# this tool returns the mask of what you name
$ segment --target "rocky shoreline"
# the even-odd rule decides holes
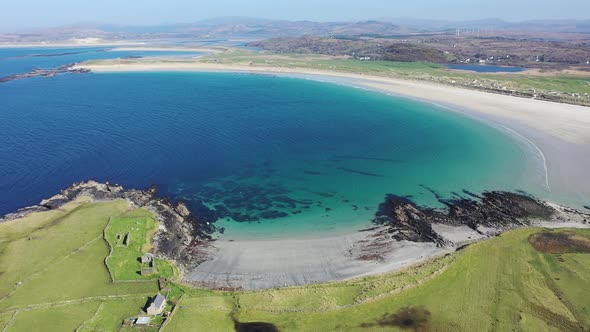
[[[456,194],[454,199],[445,199],[433,193],[446,208],[440,209],[418,206],[410,198],[389,194],[380,206],[373,221],[375,228],[363,230],[342,250],[347,251],[352,261],[381,263],[385,262],[387,257],[401,254],[400,247],[431,248],[437,247],[444,251],[461,249],[465,244],[500,234],[512,228],[533,226],[552,227],[570,227],[572,222],[585,227],[590,227],[590,213],[564,207],[539,200],[526,194],[496,191],[479,194],[464,191],[462,195]],[[41,201],[38,205],[27,207],[1,217],[0,222],[20,219],[31,213],[55,210],[70,202],[83,198],[93,202],[116,200],[127,200],[132,207],[139,207],[152,211],[160,226],[153,240],[154,253],[160,257],[175,262],[185,276],[203,263],[214,259],[219,252],[218,244],[210,235],[219,231],[208,215],[200,216],[198,211],[192,213],[184,202],[175,202],[167,198],[159,197],[157,187],[153,185],[146,190],[126,189],[116,184],[88,181],[74,184],[52,197]]]
[[[16,74],[5,77],[0,77],[0,83],[4,83],[16,80],[35,77],[51,77],[55,76],[59,74],[69,73],[74,74],[79,74],[90,73],[92,70],[81,68],[72,68],[77,64],[73,63],[74,64],[66,64],[53,69],[47,69],[33,68],[30,72],[22,74]]]
[[[409,198],[390,194],[386,196],[385,201],[381,204],[373,222],[378,225],[387,226],[391,235],[397,241],[428,242],[434,243],[441,247],[451,245],[450,241],[434,230],[433,226],[440,225],[455,227],[467,227],[483,237],[499,234],[513,228],[532,226],[539,222],[560,224],[559,223],[574,222],[590,226],[590,214],[578,210],[544,202],[525,193],[517,193],[498,191],[485,192],[480,195],[463,190],[463,195],[457,194],[455,199],[445,199],[433,192],[439,202],[445,206],[445,210],[419,206]]]
[[[208,258],[208,246],[211,239],[210,234],[216,229],[210,223],[202,222],[192,214],[183,202],[174,202],[170,199],[157,196],[158,192],[156,185],[144,190],[134,189],[126,189],[116,184],[88,181],[75,183],[58,194],[42,201],[37,205],[23,208],[11,213],[0,217],[0,222],[4,222],[19,219],[33,213],[55,210],[68,203],[81,198],[85,198],[93,202],[116,200],[127,200],[131,206],[144,208],[152,212],[159,223],[160,228],[155,237],[153,243],[156,255],[175,262],[182,270],[199,264]]]

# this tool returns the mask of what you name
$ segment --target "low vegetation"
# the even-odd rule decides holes
[[[397,41],[388,41],[380,39],[356,39],[334,38],[326,38],[310,36],[303,37],[290,37],[275,38],[249,44],[251,46],[258,47],[278,53],[299,54],[321,54],[339,56],[348,56],[352,58],[366,60],[377,60],[407,62],[419,62],[448,63],[453,57],[449,57],[442,51],[416,43],[404,43]]]
[[[367,331],[377,329],[423,331],[476,331],[487,330],[508,331],[513,330],[536,331],[586,331],[590,325],[590,311],[587,295],[579,290],[590,289],[589,277],[590,255],[581,253],[562,254],[558,256],[537,251],[528,241],[530,235],[538,233],[540,229],[519,229],[490,240],[474,244],[461,251],[397,273],[329,284],[254,292],[232,293],[193,293],[188,288],[180,305],[165,331],[183,330],[190,327],[212,331],[226,331],[233,326],[234,319],[240,322],[263,322],[271,324],[281,331]],[[590,230],[571,230],[579,236],[590,239]]]
[[[511,66],[523,66],[528,68],[551,69],[575,68],[589,71],[590,49],[583,43],[588,41],[588,38],[580,40],[572,36],[570,40],[563,34],[559,40],[543,40],[543,38],[521,38],[507,37],[489,34],[484,31],[479,36],[470,32],[458,36],[451,34],[419,35],[413,35],[395,37],[379,36],[342,36],[322,37],[310,36],[273,38],[248,44],[257,47],[277,53],[300,54],[319,54],[343,56],[348,56],[359,59],[369,57],[374,60],[401,61],[423,61],[439,63],[480,63]]]
[[[129,207],[126,201],[113,202],[92,204],[83,202],[70,203],[55,211],[33,214],[23,219],[0,224],[0,322],[4,323],[0,328],[9,331],[58,331],[89,330],[116,331],[126,316],[139,314],[148,297],[156,294],[159,290],[157,281],[141,281],[130,283],[113,283],[103,262],[109,253],[108,245],[102,236],[111,216],[123,216]]]
[[[536,250],[546,253],[556,254],[571,253],[590,253],[590,239],[571,231],[566,232],[541,232],[533,234],[529,237],[529,241]]]
[[[542,73],[527,71],[520,73],[482,73],[448,70],[445,65],[429,62],[417,61],[409,62],[373,60],[363,61],[348,57],[341,57],[301,54],[270,54],[262,52],[250,52],[235,50],[231,50],[223,53],[202,58],[198,61],[236,65],[245,65],[253,67],[265,67],[296,68],[369,75],[402,79],[428,81],[471,89],[530,98],[584,105],[590,105],[590,73],[561,71]]]
[[[156,230],[156,222],[148,211],[138,209],[119,217],[115,217],[111,218],[108,225],[105,230],[106,239],[112,249],[111,254],[107,257],[106,261],[114,281],[136,280],[155,279],[159,277],[172,277],[174,274],[174,268],[165,260],[156,259],[151,263],[142,263],[141,260],[142,255],[150,251],[150,247],[148,239],[152,237]],[[142,273],[142,269],[145,272],[147,267],[148,273]],[[149,271],[153,266],[153,273]]]
[[[358,60],[365,57],[340,56],[309,54],[274,54],[263,52],[255,52],[233,49],[228,49],[224,52],[195,59],[162,59],[154,58],[132,59],[98,60],[87,61],[82,64],[95,66],[116,64],[121,65],[148,65],[152,64],[185,65],[192,63],[220,64],[264,68],[316,70],[327,72],[335,72],[368,75],[391,78],[424,81],[501,94],[581,105],[590,106],[590,73],[578,71],[551,71],[547,72],[529,71],[518,73],[480,73],[447,69],[445,65],[439,63],[420,61],[409,62],[376,60]]]
[[[125,201],[103,203],[73,202],[55,211],[31,215],[23,219],[0,224],[0,329],[10,331],[156,331],[163,322],[162,331],[249,331],[255,328],[261,331],[368,331],[378,329],[420,331],[528,330],[533,331],[587,331],[590,324],[590,307],[586,290],[590,288],[590,256],[584,248],[590,239],[590,230],[564,230],[520,229],[469,246],[463,250],[393,273],[338,282],[253,292],[226,292],[195,289],[172,281],[141,280],[137,276],[137,255],[150,250],[148,239],[156,224],[145,210],[131,210]],[[166,311],[173,310],[169,318],[155,317],[148,327],[122,327],[123,320],[139,315],[148,299],[159,291],[167,295]],[[109,243],[134,252],[112,255],[121,262],[128,256],[133,263],[112,265],[116,275],[129,276],[134,282],[111,281],[104,259],[110,254]],[[126,247],[115,234],[132,233]]]

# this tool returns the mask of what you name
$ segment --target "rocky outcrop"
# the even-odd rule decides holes
[[[33,68],[30,72],[21,74],[16,74],[4,77],[0,77],[0,83],[3,83],[15,80],[28,78],[35,77],[51,77],[55,76],[59,74],[69,73],[78,74],[88,73],[91,71],[87,69],[75,69],[72,67],[76,64],[68,64],[52,69],[47,69]]]
[[[432,224],[443,224],[453,226],[466,226],[481,233],[481,229],[495,230],[495,234],[507,229],[530,225],[532,221],[538,220],[549,221],[564,221],[563,213],[581,213],[574,210],[570,212],[560,209],[559,211],[548,204],[523,193],[516,193],[496,191],[488,192],[479,195],[464,191],[465,197],[457,195],[458,199],[444,199],[437,194],[437,198],[447,209],[436,209],[418,206],[408,198],[389,194],[380,206],[373,223],[389,226],[389,231],[396,240],[406,240],[416,242],[432,242],[443,247],[448,242],[433,230]]]
[[[375,217],[374,222],[381,225],[388,225],[393,238],[399,241],[404,240],[415,242],[433,242],[443,246],[445,243],[444,239],[437,234],[432,228],[431,224],[435,221],[427,215],[426,210],[419,207],[407,198],[391,194],[386,196],[385,202],[380,205]]]
[[[18,219],[22,218],[31,213],[47,211],[57,209],[65,204],[80,198],[85,198],[95,202],[121,199],[126,200],[134,207],[141,207],[152,212],[159,223],[160,227],[153,240],[154,250],[156,254],[163,258],[175,261],[182,268],[197,265],[208,258],[208,245],[210,241],[210,233],[214,231],[214,227],[204,222],[192,214],[184,202],[173,202],[166,198],[157,197],[157,186],[152,186],[146,190],[130,189],[125,189],[121,186],[107,182],[101,183],[94,181],[88,181],[74,184],[50,198],[43,200],[37,205],[24,208],[0,218],[0,222]]]

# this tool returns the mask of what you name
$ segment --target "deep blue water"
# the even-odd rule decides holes
[[[479,72],[486,73],[500,73],[504,72],[508,73],[521,72],[527,69],[522,67],[508,66],[482,65],[455,64],[451,64],[447,66],[449,69],[462,70]]]
[[[227,228],[226,236],[273,234],[353,228],[368,223],[386,193],[409,195],[421,204],[436,204],[431,189],[447,197],[464,189],[476,192],[489,189],[525,189],[533,192],[543,185],[531,170],[526,148],[505,134],[476,121],[422,103],[332,84],[291,78],[255,75],[209,73],[113,73],[106,74],[65,75],[11,81],[0,85],[0,215],[36,203],[74,182],[91,179],[119,183],[127,187],[145,187],[158,183],[163,195],[186,200],[192,205],[204,204],[227,217],[217,223]],[[15,71],[19,65],[9,61],[8,71]]]

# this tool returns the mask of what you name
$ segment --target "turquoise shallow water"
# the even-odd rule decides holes
[[[368,225],[378,205],[387,193],[410,196],[419,203],[437,206],[432,191],[449,198],[465,189],[475,192],[492,189],[542,191],[542,184],[527,146],[498,130],[458,114],[439,109],[431,105],[338,85],[298,79],[257,75],[198,73],[114,73],[110,74],[70,75],[14,81],[0,86],[0,160],[0,213],[6,213],[23,206],[35,203],[73,182],[87,179],[110,180],[131,187],[144,187],[154,183],[160,185],[162,194],[187,201],[194,209],[205,205],[216,211],[202,219],[224,217],[216,223],[225,229],[224,237],[228,238],[347,232]]]

